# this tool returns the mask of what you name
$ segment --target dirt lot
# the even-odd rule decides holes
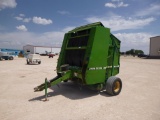
[[[86,88],[79,89],[78,86],[71,83],[61,83],[59,87],[55,86],[48,90],[49,97],[49,101],[43,103],[44,95],[44,91],[40,92],[33,92],[33,88],[38,85],[44,82],[45,76],[49,79],[53,78],[56,74],[55,69],[57,62],[57,56],[53,58],[42,57],[42,65],[26,65],[25,58],[16,58],[12,61],[0,61],[0,120],[66,120],[160,120],[160,60],[142,59],[130,57],[121,57],[121,64],[120,73],[118,76],[123,80],[123,85],[122,92],[117,96],[112,97],[103,92],[99,94],[97,92],[90,90]]]

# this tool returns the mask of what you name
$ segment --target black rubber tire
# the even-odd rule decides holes
[[[9,57],[9,60],[13,60],[14,58],[13,57]]]
[[[69,81],[67,80],[62,81],[65,82],[65,83]]]
[[[117,95],[121,92],[122,86],[122,82],[120,78],[113,76],[111,76],[111,78],[110,76],[106,82],[106,92],[111,95],[113,96]],[[116,85],[117,82],[119,84],[118,88],[119,86],[118,90],[114,90]]]
[[[28,58],[26,61],[27,61],[27,64],[29,64]]]
[[[41,64],[41,60],[40,62],[37,63],[40,64]]]

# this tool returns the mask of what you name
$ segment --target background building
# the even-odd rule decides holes
[[[151,37],[150,40],[150,57],[156,57],[160,58],[160,36],[155,36],[157,37]]]
[[[55,53],[59,53],[61,49],[60,47],[56,47],[44,46],[39,46],[29,45],[25,45],[27,46],[23,46],[23,49],[24,53],[38,54],[45,54],[51,52]]]

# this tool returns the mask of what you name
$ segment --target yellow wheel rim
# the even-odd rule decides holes
[[[114,85],[114,92],[118,92],[120,90],[120,86],[121,86],[119,81],[116,81]]]

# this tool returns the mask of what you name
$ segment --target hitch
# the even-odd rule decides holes
[[[70,78],[71,78],[71,73],[73,73],[69,70],[67,71],[65,71],[61,72],[61,75],[63,76],[57,76],[54,78],[48,81],[46,81],[46,82],[34,88],[34,92],[43,91],[45,88],[45,83],[47,84],[47,88],[52,87],[50,86],[56,85],[62,81],[67,80]]]

